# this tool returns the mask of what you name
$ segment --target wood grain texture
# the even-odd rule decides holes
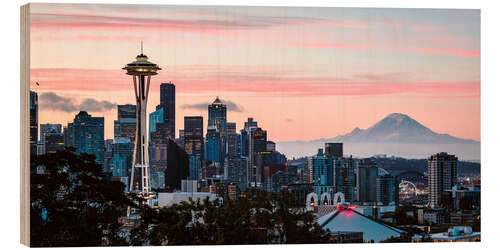
[[[21,57],[20,64],[20,118],[21,125],[20,132],[20,143],[21,181],[21,190],[20,206],[21,210],[20,215],[20,239],[21,243],[27,246],[30,246],[30,174],[29,167],[30,161],[29,138],[29,98],[30,66],[30,4],[21,6],[21,12],[20,16],[21,20],[20,35],[20,53]]]

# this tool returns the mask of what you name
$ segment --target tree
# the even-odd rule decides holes
[[[331,241],[331,233],[322,229],[315,221],[313,213],[294,211],[290,210],[285,200],[274,194],[254,190],[247,193],[248,199],[229,200],[223,205],[218,200],[210,201],[209,199],[185,202],[156,210],[147,208],[141,211],[141,219],[131,233],[132,245],[194,245],[235,244],[306,243],[322,243]]]
[[[135,204],[123,193],[125,186],[120,182],[110,181],[108,176],[102,171],[102,167],[95,162],[95,156],[87,154],[76,155],[72,149],[39,156],[32,156],[30,164],[31,175],[30,192],[31,207],[30,211],[31,239],[31,246],[39,247],[128,245],[122,234],[122,226],[119,220],[121,216],[125,215],[127,206]]]

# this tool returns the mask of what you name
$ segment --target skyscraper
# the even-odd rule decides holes
[[[36,155],[37,153],[38,131],[38,96],[36,92],[32,91],[30,91],[30,104],[29,108],[30,120],[30,154],[32,155]]]
[[[228,122],[227,125],[227,137],[228,135],[227,142],[227,152],[228,156],[236,156],[237,138],[236,127],[236,123],[232,122]]]
[[[209,161],[213,162],[220,163],[222,162],[221,155],[221,139],[220,134],[217,130],[215,126],[211,125],[209,125],[207,129],[207,134],[205,139],[204,150],[204,157],[205,161]]]
[[[163,108],[160,107],[160,108],[153,112],[149,114],[149,138],[151,138],[151,133],[156,132],[156,125],[159,123],[163,123],[164,121],[164,113]]]
[[[76,149],[76,153],[83,153],[94,154],[96,157],[96,161],[99,165],[104,163],[104,153],[105,149],[104,144],[104,117],[93,117],[85,111],[80,111],[75,117],[73,123],[68,123],[68,125],[64,132],[64,142],[67,147],[73,147]]]
[[[156,130],[150,134],[151,139],[149,145],[149,163],[151,168],[151,172],[164,172],[167,167],[167,153],[169,141],[168,133],[169,129],[167,123],[156,123]]]
[[[378,176],[378,169],[375,162],[368,158],[363,159],[359,160],[357,168],[356,184],[357,194],[357,201],[362,202],[373,202],[373,203],[377,201],[376,190],[376,180]]]
[[[316,156],[308,157],[307,162],[308,179],[308,183],[312,183],[316,192],[319,197],[323,192],[328,192],[333,196],[333,163],[333,159],[324,154],[322,149],[319,149]]]
[[[184,148],[187,154],[191,156],[199,156],[202,160],[203,156],[204,143],[203,136],[203,116],[184,116],[184,128],[183,132],[184,136]]]
[[[60,124],[52,124],[46,123],[48,124],[40,124],[40,140],[43,142],[45,142],[45,134],[48,133],[62,133],[62,125]]]
[[[348,158],[337,158],[333,159],[333,164],[334,172],[333,176],[334,180],[333,184],[336,188],[336,192],[340,192],[344,194],[345,200],[348,202],[352,202],[355,198],[355,175],[354,171],[355,167],[354,165],[354,161],[352,157]]]
[[[181,180],[186,179],[189,175],[189,157],[184,150],[177,145],[173,140],[168,139],[167,150],[167,162],[168,164],[165,173],[165,184],[171,191],[176,190],[181,190]]]
[[[428,159],[428,169],[429,173],[428,182],[429,204],[431,208],[440,207],[442,204],[442,194],[444,190],[449,189],[451,190],[453,186],[457,185],[457,163],[458,159],[454,155],[450,155],[444,152],[443,152],[432,155]]]
[[[339,158],[343,157],[343,143],[325,143],[325,154],[326,154],[332,158]]]
[[[60,150],[64,150],[65,147],[64,142],[64,137],[63,133],[52,130],[52,132],[45,133],[44,140],[44,147],[45,153],[55,153],[55,152]]]
[[[249,182],[256,184],[257,180],[257,174],[256,157],[259,152],[265,152],[267,149],[267,131],[257,127],[250,131],[249,138],[249,164],[250,164],[248,172],[249,176]]]
[[[128,105],[117,105],[117,120],[114,121],[114,139],[128,139],[132,142],[135,142],[136,130],[137,122],[136,105],[126,104]]]
[[[162,83],[160,86],[160,103],[157,107],[157,111],[159,108],[163,108],[164,116],[164,121],[167,125],[168,129],[168,136],[173,140],[175,140],[175,85],[170,82],[168,83]]]
[[[397,200],[397,195],[399,195],[398,190],[397,182],[395,177],[389,174],[385,174],[387,175],[379,176],[376,181],[377,197],[377,202],[382,204],[383,205],[390,205],[391,203],[395,203]]]
[[[224,161],[227,153],[227,108],[225,104],[221,102],[221,100],[217,97],[212,104],[208,105],[208,127],[214,126],[219,135],[220,139],[220,161]]]

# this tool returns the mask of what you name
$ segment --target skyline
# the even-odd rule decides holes
[[[228,121],[236,122],[239,131],[247,117],[252,117],[269,132],[270,140],[277,141],[310,140],[333,137],[350,132],[356,127],[367,128],[390,113],[405,113],[438,133],[447,133],[457,137],[480,141],[479,10],[370,9],[338,8],[297,8],[193,6],[160,6],[98,5],[33,4],[31,73],[32,89],[40,93],[40,123],[68,123],[78,111],[65,112],[83,103],[104,111],[87,111],[94,116],[105,116],[105,139],[111,139],[116,112],[115,104],[133,104],[132,87],[120,68],[138,54],[140,39],[145,41],[144,53],[165,69],[152,81],[148,114],[159,102],[159,86],[161,82],[172,82],[176,85],[177,137],[185,116],[200,115],[207,121],[207,106],[216,96],[233,103],[228,109]],[[49,97],[62,98],[62,102],[48,104]],[[60,54],[71,55],[61,59]],[[447,113],[449,119],[441,119]]]

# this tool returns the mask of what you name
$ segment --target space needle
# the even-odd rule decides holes
[[[136,60],[128,64],[122,69],[127,71],[126,74],[132,76],[133,80],[136,102],[137,103],[136,110],[137,123],[136,128],[135,147],[133,156],[131,176],[129,190],[131,193],[135,193],[145,199],[147,204],[151,206],[151,200],[152,196],[150,184],[148,147],[146,120],[146,112],[151,76],[156,75],[161,68],[156,64],[149,61],[147,56],[143,54],[143,50],[142,41],[141,42],[141,53],[136,58]]]

